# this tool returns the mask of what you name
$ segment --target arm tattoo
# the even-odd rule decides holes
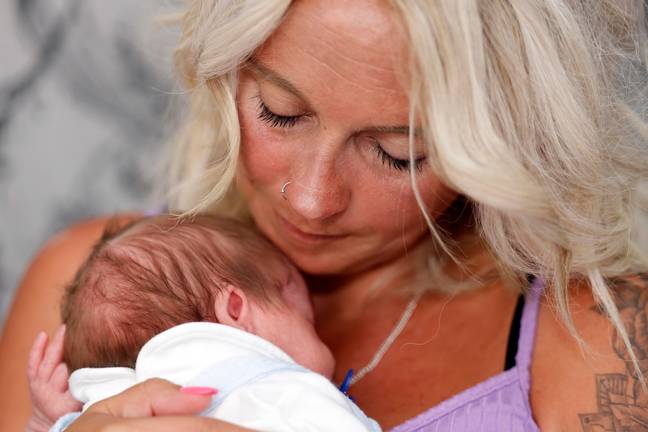
[[[583,432],[631,432],[648,431],[648,396],[642,389],[633,364],[620,336],[615,329],[612,340],[614,352],[626,365],[626,370],[622,373],[596,374],[596,381],[598,413],[579,414]],[[648,274],[641,274],[636,276],[611,280],[610,284],[615,296],[615,302],[628,335],[630,342],[637,357],[642,374],[648,377]],[[598,313],[604,314],[600,308],[594,308]]]

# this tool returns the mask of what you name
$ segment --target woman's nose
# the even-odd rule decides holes
[[[299,216],[306,220],[315,221],[324,221],[344,212],[348,206],[350,197],[350,191],[345,185],[342,177],[336,173],[333,161],[320,161],[306,165],[306,169],[289,180],[291,182],[284,188],[284,197],[288,202],[292,210]]]

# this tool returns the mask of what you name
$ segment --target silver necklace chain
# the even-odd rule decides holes
[[[368,364],[359,370],[358,373],[351,377],[349,383],[349,387],[353,385],[363,378],[369,373],[374,370],[383,358],[386,353],[404,329],[411,318],[423,293],[421,290],[415,294],[406,307],[398,322],[376,352]]]

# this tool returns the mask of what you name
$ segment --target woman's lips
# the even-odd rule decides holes
[[[343,238],[346,235],[335,235],[315,233],[307,232],[302,230],[281,216],[277,216],[279,220],[284,232],[294,239],[299,241],[299,242],[311,244],[319,244],[336,240]]]

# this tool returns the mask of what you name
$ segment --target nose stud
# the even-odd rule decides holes
[[[286,189],[291,183],[291,181],[287,181],[289,182],[284,183],[282,187],[281,188],[281,192],[282,196],[286,201],[287,199],[286,193]]]

